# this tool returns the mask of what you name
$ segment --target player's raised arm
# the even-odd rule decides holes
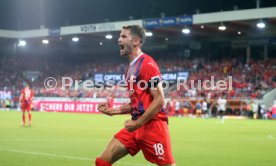
[[[109,108],[107,103],[103,103],[99,104],[97,109],[101,112],[107,115],[111,116],[121,114],[127,114],[131,112],[131,108],[129,104],[126,104],[121,106],[117,108]]]

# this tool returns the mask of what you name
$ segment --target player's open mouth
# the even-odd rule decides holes
[[[124,45],[118,45],[120,46],[120,50],[123,50],[124,49]]]

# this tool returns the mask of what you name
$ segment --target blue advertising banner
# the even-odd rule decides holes
[[[160,21],[162,26],[172,26],[176,25],[177,22],[177,18],[175,17],[166,17],[162,19],[160,19]]]
[[[177,79],[186,80],[188,79],[189,73],[190,72],[178,72],[177,75]]]
[[[176,18],[177,22],[177,24],[182,25],[192,25],[193,21],[193,20],[192,16],[181,16]]]
[[[60,36],[61,32],[60,28],[51,28],[53,29],[49,29],[49,36]]]
[[[160,18],[151,18],[149,19],[144,19],[143,22],[143,27],[148,28],[152,28],[161,26],[160,25]]]
[[[144,19],[143,22],[143,27],[146,28],[153,28],[165,26],[169,26],[182,25],[191,25],[193,22],[193,17],[191,16],[180,16],[176,17],[170,17],[158,18],[154,18]]]
[[[109,74],[103,73],[96,73],[98,74],[94,74],[94,81],[104,82],[108,81],[112,81],[110,80],[117,82],[123,80],[125,80],[124,75],[125,74],[115,73],[107,73]],[[177,81],[177,79],[185,80],[188,79],[189,73],[190,72],[183,71],[181,72],[162,72],[162,80],[171,81]]]

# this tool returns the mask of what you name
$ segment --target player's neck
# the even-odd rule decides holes
[[[139,48],[140,49],[133,50],[133,52],[128,56],[129,60],[130,63],[134,61],[132,60],[134,60],[140,55],[143,53],[141,49]]]

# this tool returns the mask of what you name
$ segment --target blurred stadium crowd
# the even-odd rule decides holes
[[[74,80],[82,80],[93,79],[94,73],[124,73],[128,62],[123,58],[111,58],[107,56],[99,58],[89,58],[92,60],[87,60],[87,56],[58,56],[56,57],[52,56],[45,58],[29,56],[17,57],[11,57],[7,56],[2,58],[0,69],[0,89],[4,91],[11,91],[13,98],[17,98],[24,82],[30,83],[36,97],[81,97],[85,97],[104,98],[110,96],[117,98],[129,97],[124,88],[117,87],[113,90],[91,90],[68,88],[65,91],[61,89],[61,77],[70,77]],[[237,58],[217,59],[208,60],[201,57],[193,58],[185,58],[174,55],[169,55],[165,53],[157,52],[154,54],[161,71],[166,72],[187,71],[189,75],[187,83],[191,83],[191,80],[210,80],[210,76],[214,76],[215,80],[225,80],[228,76],[232,76],[233,82],[233,90],[222,91],[216,90],[198,90],[176,89],[175,83],[171,83],[169,90],[165,93],[167,97],[175,98],[178,97],[206,97],[211,99],[216,98],[222,94],[229,98],[261,98],[267,92],[272,89],[276,88],[276,59],[264,60],[250,60],[250,62],[243,62]],[[55,90],[47,90],[44,86],[43,82],[48,77],[53,77],[57,79],[58,84]]]

